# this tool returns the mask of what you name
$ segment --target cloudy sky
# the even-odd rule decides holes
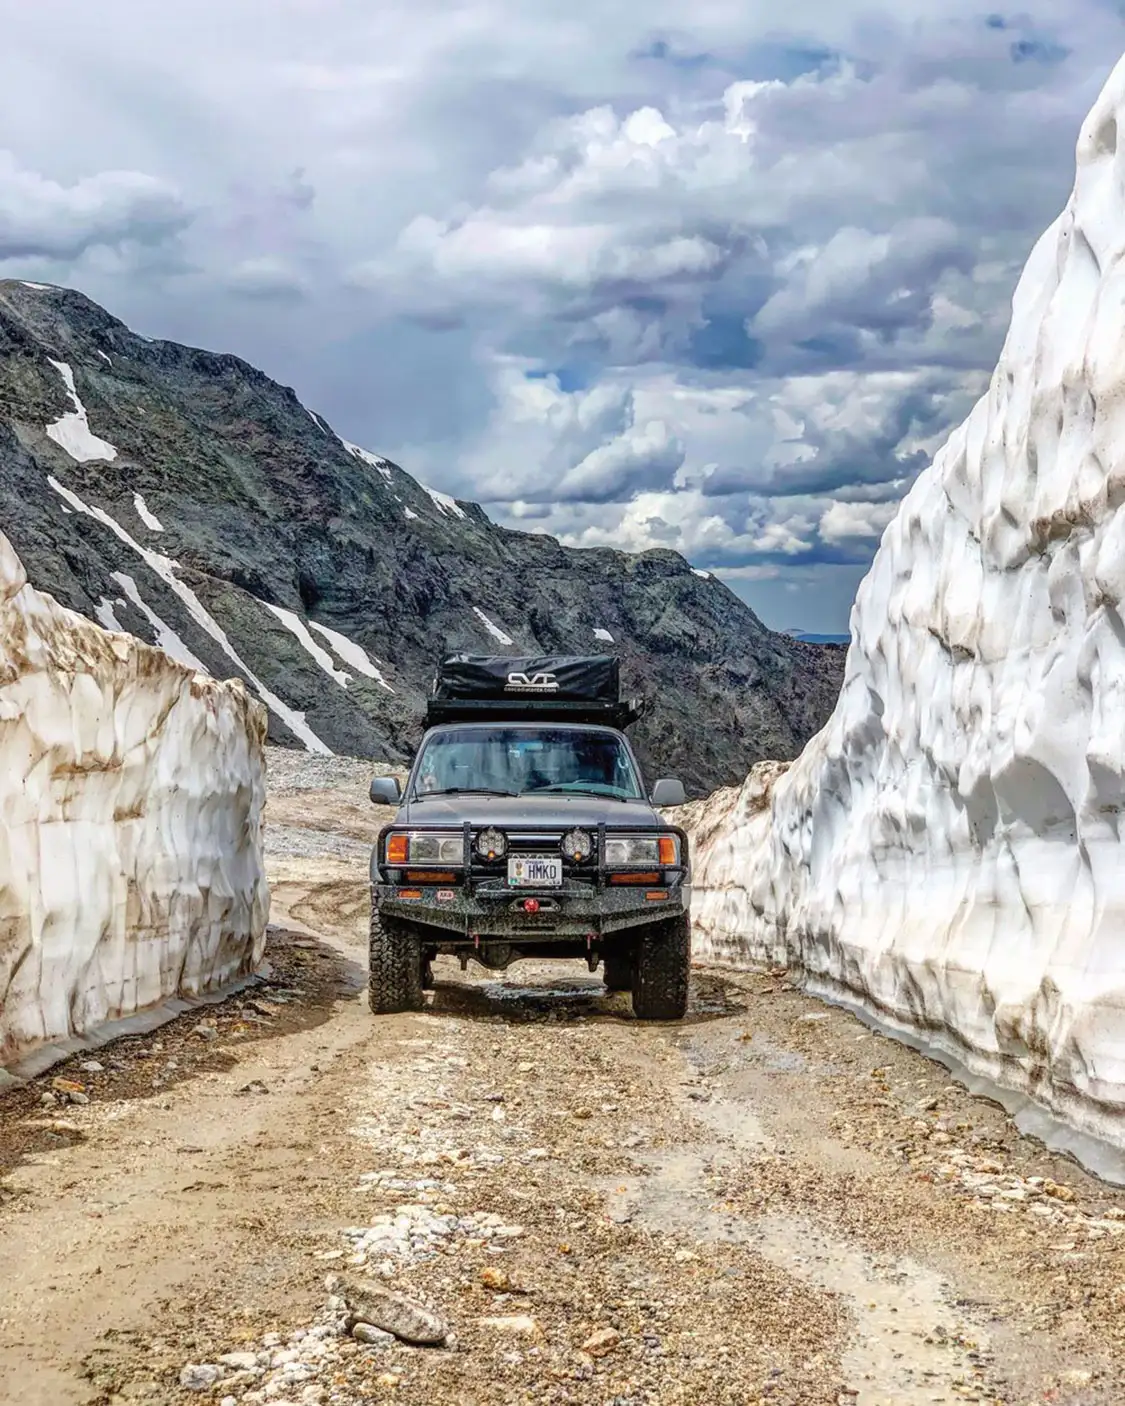
[[[238,353],[289,385],[344,436],[388,455],[431,485],[481,501],[494,519],[585,545],[670,546],[721,575],[774,627],[845,630],[851,597],[897,500],[985,385],[1006,327],[1011,292],[1030,247],[1068,198],[1078,126],[1125,44],[1120,0],[1026,0],[1011,11],[962,0],[410,0],[196,0],[172,7],[139,0],[38,0],[8,7],[0,56],[0,274],[77,285],[142,332]]]

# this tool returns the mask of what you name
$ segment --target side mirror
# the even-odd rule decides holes
[[[393,776],[375,776],[370,783],[370,801],[376,805],[398,805],[401,799],[401,791],[398,779]]]
[[[683,785],[679,780],[668,778],[662,778],[655,782],[651,796],[651,802],[654,807],[667,808],[679,806],[686,803],[686,793]]]

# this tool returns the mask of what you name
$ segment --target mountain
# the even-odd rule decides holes
[[[616,652],[627,686],[648,696],[651,711],[633,731],[647,773],[680,775],[695,795],[735,779],[762,756],[792,757],[829,716],[842,677],[844,653],[773,634],[726,586],[667,549],[632,555],[608,549],[570,550],[551,537],[499,528],[477,506],[426,488],[395,464],[343,440],[295,395],[237,357],[141,337],[76,290],[0,280],[0,518],[34,585],[108,628],[126,631],[217,677],[241,676],[269,708],[272,741],[401,761],[418,739],[424,697],[442,652]]]
[[[1064,212],[1037,242],[1014,294],[1011,325],[989,389],[905,496],[857,593],[846,679],[831,721],[788,768],[758,766],[743,787],[689,807],[683,818],[696,837],[693,914],[702,950],[732,958],[780,961],[806,973],[811,989],[841,998],[979,1076],[1041,1101],[1076,1128],[1125,1148],[1125,594],[1125,344],[1121,331],[1125,59],[1121,61],[1080,131],[1074,191]]]
[[[820,633],[808,632],[796,629],[783,631],[791,638],[808,643],[839,645],[847,645],[850,641],[850,635],[846,634]]]

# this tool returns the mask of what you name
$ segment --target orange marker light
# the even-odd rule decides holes
[[[671,866],[677,864],[677,849],[675,836],[660,836],[658,840],[658,850],[659,860],[662,865]]]
[[[386,849],[386,860],[387,864],[401,865],[406,863],[408,859],[408,852],[409,836],[403,832],[388,837]]]

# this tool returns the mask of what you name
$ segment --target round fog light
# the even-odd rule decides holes
[[[476,852],[483,858],[490,861],[502,858],[507,850],[507,837],[503,832],[494,827],[488,827],[477,833],[475,844]]]
[[[586,831],[579,829],[572,829],[563,836],[561,848],[565,857],[573,862],[582,863],[592,855],[594,846],[593,837]]]

